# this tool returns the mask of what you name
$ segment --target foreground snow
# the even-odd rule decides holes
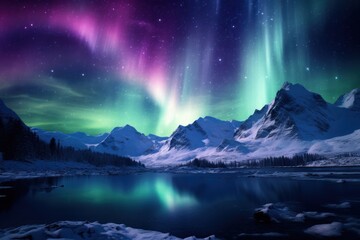
[[[259,222],[274,223],[279,224],[277,223],[291,222],[295,224],[301,224],[310,220],[320,222],[320,223],[304,229],[304,233],[320,238],[329,237],[353,236],[355,237],[360,236],[360,219],[338,215],[328,212],[317,212],[313,211],[295,212],[290,207],[283,203],[268,203],[259,208],[255,209],[256,214],[254,214],[254,218]],[[256,233],[254,234],[242,234],[239,236],[271,236],[268,234],[272,234],[275,237],[282,237],[287,236],[282,233],[267,233],[263,234]],[[338,205],[348,205],[349,203],[345,202]]]
[[[340,222],[333,222],[329,224],[323,224],[315,225],[305,230],[305,233],[310,234],[315,236],[326,237],[337,237],[341,236],[341,233],[343,226]]]
[[[69,221],[63,221],[45,225],[28,225],[12,229],[0,230],[0,239],[31,239],[35,240],[48,239],[136,239],[161,239],[174,240],[181,239],[166,233],[137,229],[125,226],[124,224],[115,224],[113,223],[101,224],[97,222]],[[214,235],[203,239],[216,239]],[[194,237],[188,237],[187,240],[197,239],[201,239]]]

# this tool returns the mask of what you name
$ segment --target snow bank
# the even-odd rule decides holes
[[[341,202],[343,203],[335,204],[328,204],[324,206],[328,208],[332,208],[341,209],[350,208],[351,206],[349,202]]]
[[[342,228],[343,228],[343,224],[339,222],[333,222],[329,224],[323,224],[315,225],[305,230],[304,232],[311,235],[325,237],[336,237],[341,236]]]
[[[360,219],[356,218],[348,218],[346,221],[346,223],[344,223],[344,227],[348,230],[355,233],[356,234],[360,236]]]
[[[305,217],[313,219],[323,219],[331,217],[334,217],[337,216],[333,213],[326,212],[322,213],[319,213],[315,211],[310,211],[312,212],[304,212]]]
[[[105,239],[135,239],[133,240],[142,239],[161,239],[174,240],[181,239],[166,233],[137,229],[125,226],[124,224],[115,224],[113,223],[101,224],[97,222],[67,221],[62,221],[46,225],[31,225],[23,226],[13,229],[0,230],[0,238],[5,240],[8,239],[31,239],[35,240],[48,239]],[[194,240],[199,238],[193,237],[188,237],[187,240]],[[214,235],[203,239],[216,239]]]
[[[258,220],[257,217],[259,217],[259,220],[263,219],[267,218],[274,222],[279,222],[283,221],[288,222],[303,222],[307,219],[317,219],[315,220],[325,219],[331,217],[335,217],[337,216],[333,213],[325,212],[318,212],[314,211],[302,212],[298,213],[292,210],[288,207],[281,203],[268,203],[259,208],[255,209],[255,213],[254,216],[255,220]],[[262,214],[257,214],[260,212]],[[262,221],[265,222],[267,221]]]

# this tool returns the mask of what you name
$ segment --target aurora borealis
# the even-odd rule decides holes
[[[109,131],[116,126],[131,125],[141,132],[168,135],[180,124],[187,124],[208,115],[225,120],[242,120],[273,99],[277,91],[285,81],[302,84],[310,90],[319,93],[329,102],[334,102],[339,95],[360,86],[360,38],[359,23],[360,1],[354,0],[256,0],[150,1],[137,0],[117,1],[9,1],[0,2],[0,97],[10,107],[30,126],[66,132],[82,131],[93,134]]]

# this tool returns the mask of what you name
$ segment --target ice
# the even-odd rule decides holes
[[[304,232],[311,235],[325,237],[336,237],[341,236],[341,232],[343,227],[343,224],[339,222],[333,222],[329,224],[323,224],[315,225],[305,230]]]

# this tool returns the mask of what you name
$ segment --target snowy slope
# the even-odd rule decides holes
[[[360,116],[359,112],[351,111],[346,108],[342,108],[328,103],[318,94],[310,92],[302,86],[298,84],[294,84],[286,83],[278,92],[273,102],[267,108],[266,106],[259,112],[255,112],[248,120],[243,123],[235,134],[235,138],[239,141],[246,139],[250,140],[267,138],[276,139],[282,139],[284,138],[305,140],[326,139],[351,133],[355,130],[360,128]]]
[[[80,132],[73,133],[69,134],[61,133],[63,132],[51,131],[46,131],[41,129],[33,128],[32,129],[33,131],[39,135],[40,139],[46,142],[50,142],[50,139],[53,138],[59,141],[62,146],[68,146],[73,147],[76,149],[86,149],[91,146],[95,146],[104,140],[109,134],[107,133],[95,136],[88,135],[84,133]]]
[[[360,111],[360,90],[358,87],[357,89],[353,89],[352,91],[341,96],[338,99],[334,104],[337,106],[355,111]]]
[[[154,150],[155,146],[153,140],[143,134],[139,133],[136,129],[129,125],[125,125],[127,126],[114,128],[111,132],[103,141],[93,148],[94,151],[116,154],[122,156],[137,156],[148,153]],[[154,139],[154,135],[152,138]]]
[[[333,138],[324,140],[325,141],[314,141],[314,142],[311,146],[308,151],[310,153],[322,154],[341,153],[349,153],[356,152],[360,153],[360,129],[359,129],[350,134],[343,136]]]
[[[200,118],[192,123],[186,126],[179,126],[167,141],[166,146],[169,150],[172,149],[194,149],[202,147],[214,147],[218,146],[226,139],[232,139],[235,130],[241,123],[237,121],[224,121],[211,117],[206,117],[204,118]]]

